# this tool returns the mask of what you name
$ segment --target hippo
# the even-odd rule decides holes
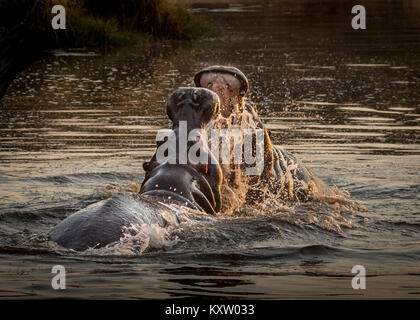
[[[336,196],[336,191],[325,183],[291,153],[272,143],[271,132],[267,129],[258,115],[257,108],[253,103],[246,99],[246,95],[250,88],[250,83],[244,73],[236,67],[228,66],[213,65],[200,70],[194,76],[195,86],[208,88],[217,93],[221,101],[221,117],[210,121],[206,129],[210,131],[214,128],[229,128],[240,127],[241,129],[264,130],[263,169],[259,175],[245,176],[246,165],[237,166],[230,164],[226,166],[222,165],[224,178],[223,193],[225,197],[224,205],[229,205],[229,198],[233,198],[232,191],[238,194],[238,186],[246,184],[248,188],[245,198],[247,205],[253,205],[263,202],[266,196],[266,186],[269,186],[272,194],[279,194],[284,199],[295,201],[306,201],[325,196]]]
[[[171,205],[177,205],[200,211],[204,214],[214,214],[220,209],[221,203],[220,189],[223,177],[221,168],[210,152],[206,156],[214,161],[202,164],[160,162],[155,153],[151,161],[145,163],[146,174],[139,193],[118,193],[107,199],[91,205],[71,215],[59,223],[49,234],[49,240],[53,241],[66,248],[81,251],[90,248],[100,248],[119,240],[124,234],[124,230],[134,224],[156,224],[162,227],[180,222],[177,212]],[[173,124],[173,130],[177,143],[180,138],[179,131],[179,125],[181,121],[188,121],[188,132],[194,129],[202,130],[208,121],[221,110],[218,96],[210,90],[202,88],[179,88],[170,96],[167,106],[167,113]],[[199,139],[189,143],[188,149],[201,142]]]
[[[191,202],[197,204],[209,214],[214,214],[220,210],[221,204],[221,199],[220,190],[223,177],[222,170],[215,156],[208,150],[206,141],[198,140],[200,141],[188,141],[186,151],[195,144],[199,143],[203,147],[199,150],[207,153],[200,156],[204,159],[203,163],[190,163],[188,158],[186,164],[181,164],[178,157],[182,151],[178,150],[179,146],[176,144],[177,149],[175,163],[171,164],[167,162],[159,163],[157,157],[157,153],[154,154],[150,161],[143,164],[145,175],[140,191],[143,195],[155,195],[160,196],[176,189],[176,193],[185,197]],[[172,132],[178,142],[180,138],[180,122],[184,121],[187,133],[197,128],[203,134],[206,125],[214,116],[220,112],[220,106],[219,97],[213,92],[207,89],[201,88],[190,89],[186,88],[180,88],[173,93],[169,99],[167,107],[167,114],[173,123]],[[158,142],[158,148],[162,146],[167,140]],[[178,170],[184,173],[181,175],[177,174]],[[161,189],[163,185],[165,192]]]

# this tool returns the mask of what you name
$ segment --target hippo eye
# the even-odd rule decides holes
[[[184,97],[184,93],[179,93],[177,97],[179,99],[177,100],[182,100]]]
[[[211,88],[213,84],[211,83],[213,82],[209,82],[207,85],[207,88]]]

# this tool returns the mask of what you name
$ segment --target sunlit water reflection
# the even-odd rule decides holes
[[[420,292],[420,280],[419,143],[420,101],[419,19],[406,8],[396,6],[393,23],[387,23],[387,8],[377,5],[378,18],[366,31],[355,33],[340,10],[351,11],[341,5],[336,13],[309,14],[306,4],[281,6],[272,1],[262,5],[245,1],[235,5],[194,5],[196,11],[206,13],[225,30],[220,38],[203,40],[195,43],[167,42],[114,52],[58,51],[51,58],[35,63],[17,78],[0,104],[0,271],[0,297],[30,297],[155,298],[205,295],[256,298],[389,297],[417,297]],[[257,104],[260,115],[271,132],[274,143],[292,152],[328,183],[346,191],[367,211],[326,203],[310,203],[292,207],[267,205],[258,211],[245,211],[238,217],[217,217],[195,216],[172,230],[149,229],[149,246],[141,255],[115,249],[93,250],[79,254],[67,251],[45,240],[47,232],[66,216],[119,190],[134,190],[143,177],[142,163],[154,154],[156,130],[169,127],[165,106],[168,95],[178,86],[192,86],[194,72],[209,64],[231,64],[243,70],[251,82],[250,99]],[[58,293],[50,288],[51,266],[62,263],[68,271],[67,290]],[[368,291],[351,289],[352,265],[363,264],[368,271]]]

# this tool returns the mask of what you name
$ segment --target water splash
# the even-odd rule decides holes
[[[125,255],[135,255],[142,254],[146,249],[150,250],[157,249],[163,249],[176,243],[176,240],[171,240],[167,239],[169,232],[168,228],[164,228],[156,224],[132,224],[128,227],[124,227],[123,234],[118,243],[112,247],[119,253]]]
[[[240,153],[242,158],[238,164],[237,157],[238,140],[241,148],[246,138],[244,132],[250,129],[254,132],[258,129],[262,129],[258,125],[253,116],[247,109],[239,111],[233,111],[227,118],[220,114],[207,125],[206,130],[209,137],[209,144],[213,146],[215,144],[220,146],[218,158],[223,171],[224,179],[222,186],[222,200],[223,206],[221,211],[225,214],[231,214],[236,210],[242,207],[246,201],[246,197],[250,186],[250,179],[245,173],[246,168],[243,149]],[[251,148],[264,150],[264,141],[257,140],[254,134]],[[220,132],[223,130],[229,130],[229,135],[228,142],[224,137],[216,136],[211,134],[212,130],[217,130]],[[263,167],[263,157],[256,157],[256,163],[252,164],[253,167]],[[230,159],[225,159],[226,155],[223,151],[225,147],[224,144],[228,145],[229,151],[228,155]],[[215,138],[219,140],[214,141]]]

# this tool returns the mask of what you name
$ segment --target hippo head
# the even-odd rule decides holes
[[[155,154],[150,161],[143,164],[145,175],[140,192],[142,194],[159,196],[161,199],[163,194],[166,200],[168,196],[173,202],[177,196],[196,204],[207,212],[213,214],[219,210],[221,205],[220,188],[222,180],[222,172],[217,160],[211,161],[213,157],[210,151],[205,153],[209,160],[206,164],[191,164],[190,162],[181,164],[177,161],[177,163],[159,162]],[[167,111],[168,117],[173,121],[173,132],[175,136],[177,146],[182,138],[179,133],[180,129],[180,121],[186,121],[187,135],[194,129],[203,130],[206,124],[216,115],[220,112],[220,106],[219,97],[213,92],[204,88],[179,88],[170,97],[167,106]],[[199,141],[199,139],[187,142],[187,149]],[[160,141],[157,145],[158,149],[167,141],[167,137],[166,140]],[[177,147],[177,158],[182,151]]]
[[[182,87],[174,91],[169,98],[167,105],[167,115],[173,123],[173,127],[171,133],[175,135],[177,143],[177,153],[179,152],[178,147],[178,141],[180,138],[180,122],[182,122],[186,125],[187,135],[193,130],[196,129],[203,130],[206,124],[216,115],[220,113],[220,101],[218,95],[212,91],[204,88],[190,88]],[[146,173],[146,180],[148,177],[148,173],[161,163],[157,162],[156,153],[150,161],[143,164],[143,167]],[[157,149],[165,143],[167,142],[168,136],[157,142]],[[196,141],[186,141],[188,149],[200,139],[198,136]]]
[[[203,88],[178,88],[169,98],[167,105],[167,115],[173,123],[173,129],[179,126],[179,121],[186,121],[187,123],[188,132],[193,129],[198,128],[203,129],[205,126],[212,118],[214,116],[220,112],[220,104],[219,97],[213,91]]]

